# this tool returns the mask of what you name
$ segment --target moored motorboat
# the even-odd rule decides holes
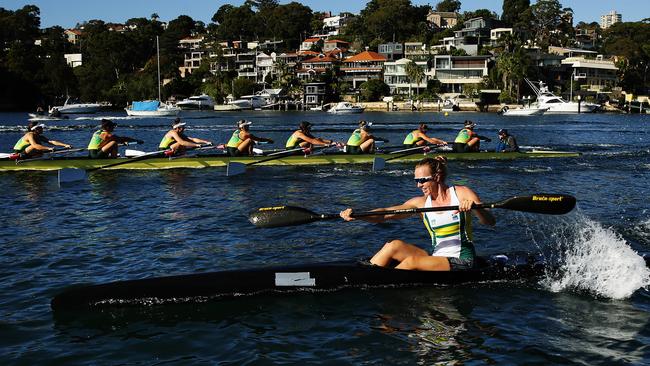
[[[255,295],[262,293],[284,293],[326,291],[350,288],[421,286],[445,286],[492,281],[522,280],[536,278],[544,274],[546,270],[552,269],[541,255],[522,252],[516,252],[486,256],[477,258],[475,267],[471,269],[451,272],[442,271],[417,271],[393,269],[373,265],[366,261],[347,261],[233,270],[123,281],[71,288],[55,296],[50,303],[54,311],[69,311],[116,306],[130,306],[186,302],[203,302],[207,300]]]
[[[152,170],[159,169],[192,168],[225,167],[230,163],[255,164],[270,166],[293,166],[359,164],[372,164],[377,159],[389,160],[394,163],[415,162],[423,158],[423,154],[413,154],[405,156],[397,156],[393,154],[372,154],[356,155],[341,153],[323,153],[305,156],[301,154],[284,156],[271,160],[260,162],[269,158],[263,155],[257,156],[231,157],[224,154],[212,154],[177,157],[173,159],[156,157],[132,162],[107,169],[147,169]],[[67,168],[88,169],[98,168],[113,163],[113,160],[101,159],[93,159],[86,157],[55,158],[22,162],[6,158],[0,159],[0,171],[41,170],[58,170]],[[431,153],[444,156],[451,160],[502,160],[558,158],[572,158],[579,157],[580,153],[574,152],[552,151],[542,151],[534,150],[529,152],[505,153],[490,152],[458,153],[444,151]],[[117,161],[128,158],[118,158]]]
[[[62,114],[90,114],[98,112],[102,109],[102,105],[98,103],[86,103],[72,102],[68,96],[63,106],[57,106],[53,107],[49,112],[51,114],[61,113]]]
[[[197,96],[192,96],[181,101],[175,105],[182,110],[206,110],[210,111],[214,110],[215,103],[213,98],[206,94],[202,94]]]
[[[177,115],[180,111],[180,109],[169,104],[163,104],[156,100],[154,101],[134,101],[130,107],[124,108],[128,116],[156,117],[173,116]]]
[[[328,110],[329,113],[340,114],[346,114],[361,113],[364,111],[364,107],[359,106],[348,102],[340,102]]]
[[[531,105],[537,108],[548,108],[545,112],[547,114],[561,114],[584,113],[590,113],[599,108],[599,105],[585,102],[580,102],[566,101],[560,97],[555,95],[549,91],[548,87],[542,82],[538,82],[539,86],[538,88],[531,80],[525,79],[525,80],[537,96],[537,101]]]
[[[546,107],[527,106],[520,108],[509,108],[508,106],[504,106],[501,110],[501,114],[504,116],[537,116],[542,115],[550,108]]]

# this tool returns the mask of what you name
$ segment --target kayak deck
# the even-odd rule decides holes
[[[535,278],[544,274],[547,268],[544,258],[540,255],[518,252],[477,258],[475,268],[469,270],[449,272],[419,271],[400,270],[376,266],[364,261],[347,261],[224,271],[112,282],[112,283],[75,287],[67,290],[54,297],[51,302],[52,310],[59,311],[119,306],[129,306],[186,302],[201,302],[213,299],[230,298],[265,293],[281,293],[305,291],[309,292],[347,288],[389,287],[396,286],[446,286],[487,281],[518,280]]]
[[[145,159],[106,168],[110,169],[146,169],[155,170],[159,169],[192,168],[225,167],[231,162],[247,164],[270,158],[266,156],[242,157],[231,157],[221,154],[214,154],[172,158],[164,158],[158,157]],[[376,157],[398,163],[419,161],[424,155],[420,153],[397,158],[400,154],[377,154],[355,155],[340,153],[333,154],[295,155],[287,156],[264,162],[257,165],[278,166],[310,165],[353,164],[371,164]],[[89,169],[97,168],[122,161],[128,158],[108,159],[92,159],[85,157],[67,157],[63,158],[57,158],[19,162],[9,159],[0,159],[0,171],[41,170],[57,170],[66,168]],[[480,152],[470,153],[436,152],[427,156],[440,155],[446,156],[450,160],[505,160],[551,158],[572,158],[579,157],[581,153],[573,152],[539,151],[511,153]]]

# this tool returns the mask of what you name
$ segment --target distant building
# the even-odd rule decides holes
[[[562,56],[566,57],[583,56],[595,56],[598,52],[583,49],[552,46],[549,46],[548,53]]]
[[[80,41],[80,37],[82,36],[82,32],[80,30],[76,29],[67,29],[63,32],[66,37],[68,42],[77,45]]]
[[[311,80],[324,73],[329,69],[332,69],[334,64],[340,62],[337,59],[321,54],[317,56],[303,61],[302,62],[302,68],[295,73],[297,77],[303,80]]]
[[[303,91],[303,100],[304,106],[308,108],[320,106],[324,104],[326,93],[326,84],[323,82],[313,82],[311,83],[305,83]]]
[[[426,45],[421,42],[404,42],[404,57],[410,60],[417,61],[426,61],[429,57],[430,53]]]
[[[488,75],[488,65],[491,56],[463,56],[441,55],[435,55],[433,69],[435,78],[439,80],[445,90],[449,92],[462,92],[463,86],[467,84],[478,84],[482,82],[484,77]]]
[[[578,57],[570,57],[562,60],[562,65],[567,65],[571,67],[571,75],[573,75],[575,81],[586,87],[587,90],[594,91],[600,91],[606,87],[612,88],[617,86],[618,80],[617,73],[618,69],[615,65],[613,60],[604,59],[602,55],[598,55],[595,59],[582,56]]]
[[[338,49],[343,51],[348,49],[349,47],[349,43],[345,41],[334,39],[330,40],[326,40],[323,45],[323,49],[322,50],[324,53],[333,51],[334,49]]]
[[[599,37],[597,30],[597,26],[585,25],[583,26],[577,26],[575,29],[575,43],[578,48],[586,49],[590,50],[596,48]]]
[[[64,54],[65,60],[66,58],[66,62],[71,68],[77,67],[82,65],[82,54],[80,53],[75,53],[71,54]]]
[[[435,27],[443,29],[452,28],[458,23],[459,14],[455,12],[440,12],[430,11],[427,17],[427,22],[428,22]]]
[[[414,61],[404,58],[396,61],[388,62],[384,62],[384,81],[390,88],[392,94],[409,94],[409,91],[412,91],[416,89],[426,89],[427,83],[431,76],[428,70],[426,61],[417,61],[416,64],[420,66],[425,72],[425,76],[420,83],[411,82],[406,72],[406,65]]]
[[[308,38],[302,41],[300,48],[301,51],[306,51],[311,49],[313,45],[317,44],[320,40],[321,42],[321,38],[313,37],[309,38]]]
[[[205,37],[201,36],[197,36],[199,37],[187,37],[180,40],[179,41],[179,48],[187,50],[188,49],[196,49],[200,48]]]
[[[403,58],[404,52],[402,43],[388,42],[390,43],[380,44],[378,46],[378,53],[385,57],[387,61],[391,61]]]
[[[330,36],[334,36],[339,35],[341,29],[349,22],[351,18],[351,14],[347,13],[342,13],[336,16],[327,17],[323,19],[323,34]]]
[[[513,34],[513,28],[494,28],[490,30],[490,40],[492,45],[496,45],[501,37],[507,34]]]
[[[386,60],[384,56],[378,53],[366,50],[343,61],[343,65],[341,68],[344,80],[351,82],[353,88],[356,89],[363,83],[371,79],[381,79],[383,67]]]
[[[622,22],[622,15],[617,13],[614,9],[607,14],[601,16],[601,18],[600,25],[602,29],[606,29],[610,27],[614,24],[617,23]]]

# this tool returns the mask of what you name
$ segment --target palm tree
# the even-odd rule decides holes
[[[414,61],[410,61],[405,67],[405,71],[407,75],[409,82],[409,97],[411,94],[411,82],[415,82],[417,86],[417,93],[419,97],[419,84],[424,80],[425,74],[423,68]]]

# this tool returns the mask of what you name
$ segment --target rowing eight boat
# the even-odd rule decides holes
[[[233,162],[248,164],[267,158],[266,156],[242,157],[231,157],[221,154],[213,154],[211,155],[201,155],[173,158],[151,158],[106,168],[107,169],[157,169],[190,168],[224,167]],[[39,170],[57,170],[66,168],[89,169],[97,168],[120,161],[118,160],[79,158],[71,157],[67,158],[57,158],[19,162],[9,159],[0,159],[0,171]],[[276,166],[289,165],[366,164],[371,164],[376,157],[388,160],[396,156],[391,154],[377,154],[355,155],[340,153],[331,154],[297,155],[288,156],[263,162],[258,165],[272,165]],[[449,160],[501,160],[551,158],[570,158],[579,157],[581,153],[573,152],[545,151],[533,151],[529,152],[511,153],[481,152],[473,153],[434,152],[430,154],[446,156]],[[391,160],[395,162],[413,162],[422,159],[423,154],[414,154]]]

